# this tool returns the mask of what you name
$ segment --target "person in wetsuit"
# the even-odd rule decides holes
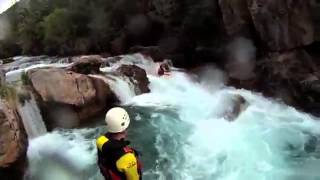
[[[102,135],[96,139],[96,143],[98,152],[98,165],[102,174],[105,178],[105,180],[142,180],[141,168],[141,164],[138,158],[138,153],[132,148],[128,146],[130,142],[126,140],[127,134],[127,129],[130,123],[130,119],[129,115],[125,109],[118,107],[116,107],[109,110],[106,114],[106,118],[105,118],[107,130],[106,134]]]

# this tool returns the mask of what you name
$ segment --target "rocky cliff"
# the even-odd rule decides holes
[[[13,106],[8,102],[4,100],[0,100],[0,135],[1,133],[0,140],[0,175],[1,179],[7,180],[12,179],[18,179],[23,176],[26,163],[25,158],[26,160],[26,155],[27,147],[28,143],[26,134],[20,118],[16,111],[14,106]]]
[[[243,0],[239,1],[227,0],[220,0],[219,2],[227,34],[231,37],[245,37],[253,42],[257,49],[255,76],[245,80],[234,77],[231,78],[231,84],[238,86],[256,90],[270,96],[282,98],[285,102],[308,112],[318,114],[320,107],[318,103],[319,97],[317,91],[319,75],[318,69],[317,41],[316,20],[319,18],[314,15],[313,10],[319,7],[316,1],[307,1],[299,0],[295,1],[287,0],[280,1],[274,0]]]

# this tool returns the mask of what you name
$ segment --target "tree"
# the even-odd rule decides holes
[[[44,29],[44,43],[46,47],[46,52],[50,54],[53,52],[58,52],[62,54],[70,53],[70,49],[68,47],[70,44],[70,42],[73,38],[74,31],[74,27],[71,20],[70,14],[69,14],[67,9],[61,8],[57,9],[55,9],[51,14],[44,18],[42,25]]]
[[[40,23],[40,20],[36,18],[36,16],[32,14],[29,10],[25,9],[24,16],[25,17],[18,25],[18,32],[19,38],[18,42],[20,45],[22,49],[22,53],[25,54],[36,54],[42,51],[41,44],[43,33],[42,27]]]
[[[183,21],[182,28],[185,33],[192,36],[196,40],[198,44],[206,46],[211,45],[214,41],[218,39],[219,35],[217,35],[219,32],[219,22],[217,16],[218,6],[216,1],[206,0],[192,1],[194,0],[185,0],[185,10],[184,14],[185,14]]]
[[[100,0],[95,2],[91,2],[89,7],[90,11],[90,20],[88,24],[88,26],[90,34],[88,35],[92,43],[92,48],[93,50],[98,52],[105,51],[107,48],[113,34],[114,35],[115,34],[114,30],[111,25],[112,8],[113,8],[112,4],[112,0]]]

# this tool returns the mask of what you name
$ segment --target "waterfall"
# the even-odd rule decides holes
[[[40,111],[33,95],[29,93],[30,97],[29,99],[25,99],[22,103],[18,103],[17,108],[24,125],[24,127],[28,135],[28,139],[32,139],[45,134],[47,131],[46,127],[42,118]]]
[[[102,75],[91,75],[89,76],[101,79],[108,84],[112,91],[113,92],[114,92],[119,100],[123,103],[128,101],[136,95],[134,90],[134,86],[127,77],[120,77],[112,75],[100,76]]]
[[[147,74],[152,75],[157,75],[159,64],[160,63],[156,63],[150,58],[148,58],[139,53],[131,55],[125,55],[117,57],[121,59],[117,60],[113,60],[116,58],[114,57],[108,58],[106,61],[107,63],[99,69],[103,72],[111,72],[115,70],[121,66],[122,65],[135,65],[145,70]]]

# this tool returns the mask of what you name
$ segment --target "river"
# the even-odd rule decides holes
[[[119,93],[127,95],[122,100],[121,105],[128,110],[132,120],[128,137],[133,147],[141,152],[141,158],[144,165],[143,174],[143,179],[150,180],[245,180],[251,179],[260,180],[320,180],[320,126],[319,119],[298,111],[275,100],[265,98],[258,94],[248,91],[225,86],[220,82],[210,82],[210,77],[205,73],[195,78],[189,74],[181,72],[175,72],[170,76],[159,77],[149,73],[148,75],[151,92],[146,94],[135,96],[128,92]],[[99,122],[85,128],[75,129],[57,129],[36,138],[30,139],[28,153],[29,168],[25,179],[40,180],[98,180],[102,179],[96,164],[96,157],[95,138],[105,132],[103,118]],[[234,121],[227,121],[223,115],[232,104],[231,98],[236,95],[240,95],[245,98],[249,105]],[[127,88],[116,88],[121,91],[132,91]]]

